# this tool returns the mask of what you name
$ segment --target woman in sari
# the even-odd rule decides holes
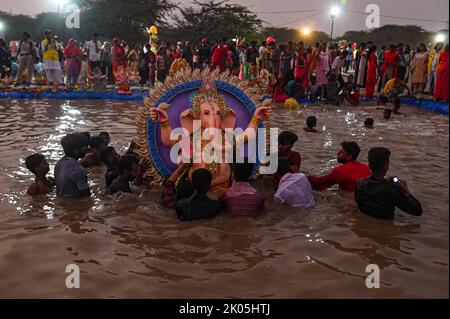
[[[77,82],[81,67],[81,63],[82,53],[81,49],[78,48],[73,38],[71,38],[68,43],[64,51],[64,55],[66,60],[67,80],[67,86],[70,88],[74,88]]]
[[[424,91],[425,86],[427,82],[428,60],[428,53],[425,44],[420,44],[418,48],[418,52],[414,56],[411,63],[411,73],[412,87],[413,93],[417,93],[422,94]]]
[[[62,79],[61,64],[59,57],[60,46],[56,38],[52,36],[51,30],[46,30],[44,39],[41,43],[43,62],[46,74],[47,80],[52,83],[54,92],[58,91]]]
[[[130,52],[127,57],[128,63],[128,67],[129,67],[131,71],[133,71],[137,72],[137,71],[139,67],[139,58],[141,51],[141,50],[138,44],[135,44],[133,48]]]
[[[382,78],[382,82],[383,88],[387,82],[392,79],[397,77],[398,70],[399,58],[398,54],[396,51],[396,46],[394,45],[390,45],[389,49],[384,53],[383,58],[382,72],[383,76]]]
[[[358,87],[365,87],[366,83],[366,72],[368,55],[366,43],[361,43],[359,49],[357,59],[357,68],[355,78],[356,76],[356,83]]]
[[[319,51],[317,62],[316,70],[317,84],[319,87],[323,85],[328,83],[328,80],[327,75],[330,70],[331,63],[332,63],[330,54],[327,50],[327,46],[326,43],[322,43],[320,53]]]
[[[118,71],[120,67],[126,67],[126,58],[125,49],[118,38],[113,39],[113,45],[111,50],[112,58],[112,68],[114,76],[116,82],[118,82]]]
[[[449,101],[449,47],[448,43],[445,47],[444,52],[441,53],[439,60],[439,65],[435,90],[434,99],[439,100]]]
[[[375,88],[377,81],[377,53],[376,46],[372,46],[368,53],[368,58],[366,82],[366,88],[365,95],[366,99],[370,99],[373,98],[375,92]]]
[[[305,51],[303,47],[300,47],[298,51],[298,52],[295,53],[295,62],[294,79],[302,79],[303,82],[307,74],[307,64],[306,55]]]

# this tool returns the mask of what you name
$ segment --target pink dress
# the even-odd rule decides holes
[[[328,83],[328,80],[327,75],[330,70],[331,61],[331,57],[329,53],[321,51],[318,55],[318,58],[316,70],[317,83],[319,86]]]

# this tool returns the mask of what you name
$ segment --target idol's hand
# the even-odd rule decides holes
[[[166,112],[163,110],[159,108],[151,108],[150,111],[150,115],[151,119],[155,122],[163,123],[169,120],[169,118]]]
[[[260,106],[262,107],[258,107],[255,112],[254,117],[258,118],[260,120],[266,119],[270,118],[270,115],[272,107],[270,106]]]

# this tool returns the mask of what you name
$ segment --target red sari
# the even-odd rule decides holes
[[[383,56],[383,59],[382,72],[384,76],[387,76],[387,80],[389,80],[397,77],[398,69],[398,63],[397,63],[399,58],[397,53],[395,52],[390,51],[386,51]]]
[[[445,52],[441,53],[439,60],[439,68],[436,85],[434,96],[435,100],[440,100],[449,101],[449,54],[446,50]]]
[[[118,45],[114,45],[111,50],[113,58],[112,62],[112,66],[113,74],[116,80],[117,83],[118,79],[116,75],[118,73],[118,69],[121,67],[125,67],[127,66],[126,62],[125,53],[125,49],[122,45],[116,46]],[[116,39],[112,42],[115,43],[117,42]]]
[[[365,97],[368,99],[373,97],[375,92],[375,88],[377,81],[377,57],[375,52],[372,52],[369,57],[368,62],[367,70],[366,85]]]

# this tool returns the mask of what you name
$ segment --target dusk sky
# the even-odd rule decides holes
[[[274,26],[280,26],[294,28],[301,28],[309,25],[312,29],[329,32],[331,23],[328,11],[298,13],[293,11],[323,9],[324,10],[339,2],[347,2],[341,6],[344,10],[364,12],[367,5],[372,3],[379,5],[382,15],[416,19],[449,21],[449,0],[352,0],[317,0],[313,1],[289,0],[231,0],[230,3],[237,3],[247,6],[254,12],[258,12],[261,19]],[[57,11],[58,6],[56,0],[0,0],[0,11],[33,15],[45,11]],[[339,35],[349,30],[360,30],[365,29],[365,15],[357,14],[343,11],[336,21],[335,28],[335,33]],[[446,22],[420,21],[382,17],[381,24],[418,24],[429,30],[439,30],[446,27]],[[189,0],[179,0],[178,2],[187,5],[193,3]],[[273,13],[282,11],[290,13]]]

